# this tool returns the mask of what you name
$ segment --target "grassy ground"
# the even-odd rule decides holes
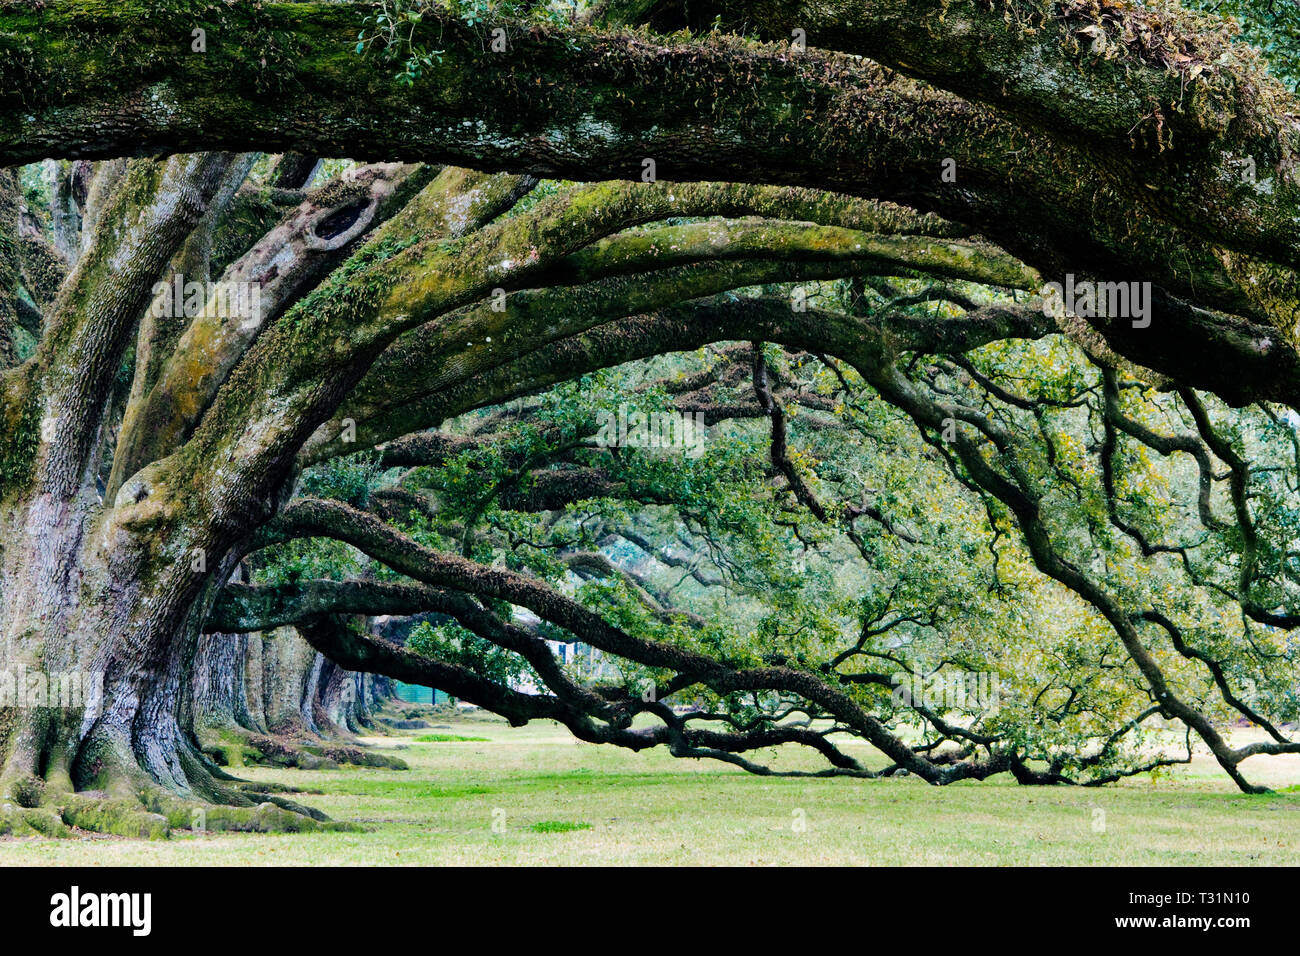
[[[155,843],[112,838],[0,840],[0,864],[150,865],[475,864],[995,864],[1300,864],[1300,791],[1251,798],[1239,794],[1205,757],[1154,783],[1149,776],[1099,790],[1021,787],[998,780],[935,789],[913,779],[872,781],[757,778],[712,762],[674,760],[660,750],[639,755],[576,742],[558,726],[538,725],[513,730],[492,721],[458,719],[432,729],[367,741],[408,761],[411,771],[345,768],[329,771],[250,769],[244,775],[323,791],[300,799],[339,819],[361,822],[369,832],[290,835],[186,835]],[[1300,758],[1254,758],[1245,765],[1252,778],[1281,789],[1300,780]]]

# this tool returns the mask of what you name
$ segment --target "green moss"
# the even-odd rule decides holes
[[[4,417],[3,426],[7,439],[0,447],[0,500],[4,500],[27,486],[32,477],[36,456],[40,443],[40,409],[36,391],[28,387],[24,399],[0,406],[0,412]]]
[[[62,821],[70,826],[98,833],[153,840],[169,838],[170,833],[169,820],[165,815],[145,811],[138,802],[126,800],[99,800],[88,798],[73,798],[62,810]]]
[[[48,807],[32,808],[17,807],[13,804],[2,804],[0,808],[0,837],[22,837],[39,836],[57,838],[65,838],[73,835],[58,814]]]

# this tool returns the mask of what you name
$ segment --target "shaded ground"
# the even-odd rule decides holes
[[[138,865],[483,864],[942,864],[1300,864],[1300,791],[1254,798],[1240,794],[1206,758],[1153,782],[1149,776],[1100,790],[1025,788],[999,781],[934,788],[913,779],[875,781],[756,778],[714,763],[676,760],[659,751],[639,755],[575,742],[565,731],[547,724],[512,730],[496,721],[457,719],[432,728],[366,742],[411,764],[410,772],[350,767],[318,771],[242,768],[241,775],[324,791],[298,798],[338,819],[362,822],[371,832],[286,835],[229,834],[179,837],[156,843],[109,838],[0,840],[0,864]],[[1278,788],[1300,779],[1300,758],[1254,758],[1247,766],[1254,778]],[[420,737],[487,738],[417,742]]]

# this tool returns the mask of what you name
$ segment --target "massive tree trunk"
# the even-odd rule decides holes
[[[185,726],[189,715],[181,706],[180,688],[190,677],[206,593],[186,594],[168,572],[168,558],[153,564],[142,562],[141,543],[96,521],[85,495],[61,506],[42,499],[31,503],[4,547],[4,671],[27,678],[29,693],[6,709],[0,794],[27,811],[14,811],[6,825],[20,829],[39,819],[43,831],[62,823],[134,835],[164,833],[168,826],[189,826],[191,813],[183,798],[250,808],[210,819],[208,826],[301,828],[314,822],[298,818],[295,806],[232,780],[199,752]],[[44,681],[65,695],[39,698],[31,692]],[[220,662],[210,661],[209,677],[219,683],[228,679]],[[192,575],[187,554],[181,554],[182,576]]]
[[[189,815],[163,796],[199,797],[252,806],[259,802],[217,778],[194,752],[177,722],[177,691],[192,661],[198,627],[225,569],[222,548],[193,521],[178,521],[174,504],[153,501],[138,487],[130,508],[105,509],[99,497],[107,412],[121,388],[119,362],[154,285],[197,224],[230,168],[231,156],[212,154],[136,164],[112,193],[91,243],[55,301],[37,354],[4,381],[12,415],[0,481],[3,539],[0,543],[0,639],[5,675],[34,683],[72,680],[88,692],[55,705],[39,696],[12,701],[0,730],[0,793],[7,805],[28,808],[7,825],[51,827],[53,819],[129,832],[166,830],[167,819],[141,809],[163,810],[186,822]],[[74,793],[86,790],[121,806],[105,818]],[[253,815],[224,822],[266,826],[275,815]]]

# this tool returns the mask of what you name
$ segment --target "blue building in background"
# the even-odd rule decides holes
[[[409,703],[435,705],[448,702],[449,697],[444,693],[424,686],[407,684],[399,681],[395,681],[395,694],[399,700]]]

